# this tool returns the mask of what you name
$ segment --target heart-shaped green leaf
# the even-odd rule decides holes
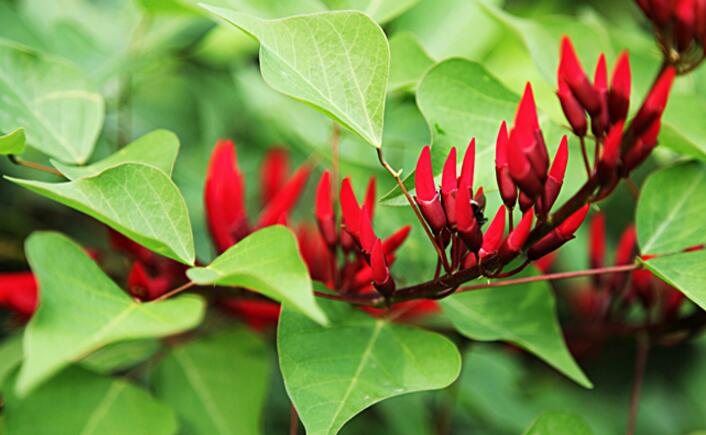
[[[460,333],[474,340],[487,341],[509,341],[536,355],[558,370],[584,387],[591,387],[591,383],[573,359],[567,349],[556,317],[554,297],[546,281],[535,283],[494,288],[459,293],[443,300],[444,315],[448,317]]]
[[[190,265],[194,263],[195,256],[192,231],[187,208],[181,193],[169,177],[158,168],[141,164],[127,163],[106,170],[95,176],[64,183],[50,183],[12,178],[8,179],[28,189],[87,214],[106,224],[144,246],[162,255]]]
[[[594,433],[584,418],[577,415],[563,412],[548,412],[539,416],[525,433],[525,435],[563,435],[567,434],[578,435],[591,435]]]
[[[650,175],[643,186],[637,208],[636,222],[638,243],[643,254],[662,254],[671,253],[706,242],[706,183],[706,164],[698,162],[689,162],[658,171]]]
[[[322,325],[327,323],[326,317],[317,304],[314,298],[310,276],[299,252],[297,241],[291,231],[283,226],[277,225],[262,229],[248,236],[219,256],[209,266],[191,268],[187,272],[190,279],[200,285],[219,285],[244,288],[258,292],[270,298],[291,306]]]
[[[395,18],[419,2],[419,0],[321,0],[329,9],[336,10],[348,10],[353,9],[362,11],[379,23],[383,24]]]
[[[11,394],[6,397],[6,426],[9,433],[21,435],[48,435],[60,433],[65,434],[100,435],[140,434],[147,435],[168,435],[176,433],[178,423],[173,411],[150,395],[147,391],[127,381],[98,375],[73,366],[62,373],[24,398]]]
[[[280,365],[287,391],[309,435],[328,435],[337,433],[346,422],[369,406],[388,398],[411,392],[444,388],[453,382],[459,375],[461,362],[459,352],[453,343],[442,335],[414,328],[394,324],[382,319],[375,319],[343,302],[320,301],[332,324],[328,329],[319,325],[285,306],[281,314],[278,330],[278,346]]]
[[[414,90],[417,84],[425,72],[435,61],[426,52],[413,33],[405,32],[394,34],[394,36],[389,40],[391,55],[390,78],[389,91],[408,89]]]
[[[211,6],[203,6],[208,10],[250,34],[260,42],[260,67],[264,80],[276,90],[313,106],[341,123],[359,135],[367,142],[377,147],[381,147],[385,98],[389,71],[390,51],[384,32],[376,23],[363,13],[352,11],[318,13],[273,20],[266,20],[234,11]]]
[[[152,381],[156,396],[172,407],[182,419],[184,432],[192,434],[252,434],[261,433],[262,416],[271,369],[271,354],[264,341],[252,333],[240,328],[205,337],[174,348],[160,361],[153,374]]]
[[[84,73],[79,69],[65,62],[16,44],[5,41],[0,43],[0,97],[3,101],[0,105],[0,131],[12,131],[19,127],[25,127],[28,145],[62,161],[73,163],[83,163],[91,155],[95,142],[103,124],[104,112],[104,104],[102,96],[95,92]]]
[[[163,171],[167,176],[171,176],[172,172],[179,150],[179,139],[175,134],[167,130],[156,130],[137,139],[110,156],[100,161],[87,166],[75,166],[63,164],[57,161],[52,161],[53,165],[65,176],[71,180],[95,176],[108,169],[127,163],[140,163],[152,166]]]
[[[706,272],[706,251],[702,250],[700,251],[658,257],[643,262],[644,266],[646,267],[656,275],[674,287],[678,289],[694,302],[702,308],[706,310]]]
[[[40,300],[38,309],[25,330],[24,341],[24,360],[16,387],[19,394],[24,395],[67,365],[77,361],[91,352],[108,344],[124,340],[164,336],[188,330],[199,324],[204,314],[204,303],[201,298],[189,295],[162,302],[137,303],[112,281],[77,244],[61,234],[48,232],[33,233],[26,243],[26,254],[32,270],[38,279],[40,289]]]
[[[23,153],[26,147],[26,136],[24,128],[17,128],[17,129],[4,135],[0,135],[0,155],[15,155]]]

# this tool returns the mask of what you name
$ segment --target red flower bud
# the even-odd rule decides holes
[[[629,264],[633,262],[636,251],[636,233],[634,225],[630,225],[622,234],[616,250],[615,261],[616,266]]]
[[[580,104],[576,99],[566,83],[562,80],[559,80],[557,95],[559,99],[565,116],[575,134],[580,137],[585,136],[587,129],[587,122],[584,108]]]
[[[444,166],[442,174],[442,179],[441,192],[443,205],[446,215],[447,222],[453,227],[456,223],[456,195],[458,183],[456,172],[456,148],[452,147]]]
[[[30,272],[19,272],[17,273],[4,273],[0,274],[0,306],[3,306],[26,318],[30,317],[35,311],[37,305],[38,293],[38,286],[35,276]]]
[[[690,46],[695,35],[695,7],[694,0],[675,0],[674,11],[674,16],[675,22],[674,31],[678,49],[682,51],[686,50]]]
[[[657,144],[657,139],[661,126],[661,120],[656,120],[643,135],[636,140],[633,146],[624,157],[622,171],[623,175],[627,175],[630,171],[641,164],[646,159]]]
[[[660,119],[667,103],[672,84],[676,75],[676,70],[670,66],[666,68],[650,91],[643,104],[634,118],[630,126],[631,133],[636,137],[642,136],[656,121]]]
[[[625,120],[628,114],[631,88],[631,74],[628,53],[623,51],[619,57],[614,68],[611,81],[611,86],[608,95],[608,103],[610,119],[613,124]]]
[[[601,104],[598,91],[591,85],[583,69],[575,52],[573,45],[568,37],[563,37],[561,44],[561,56],[558,75],[560,81],[565,81],[580,104],[593,116],[599,115],[601,110]]]
[[[361,210],[352,188],[350,180],[347,176],[343,180],[340,193],[340,198],[343,224],[345,225],[346,231],[356,239],[359,235],[359,227]],[[344,241],[342,233],[342,242]]]
[[[265,157],[260,171],[261,185],[261,199],[263,206],[266,206],[275,196],[283,186],[289,173],[289,156],[287,150],[280,148],[275,148],[268,151]]]
[[[500,254],[503,259],[502,261],[506,262],[520,252],[528,237],[532,226],[534,215],[533,211],[530,208],[523,216],[518,224],[510,233],[500,249]]]
[[[473,185],[474,177],[475,155],[475,138],[472,138],[465,152],[462,167],[461,175],[458,184],[460,188],[466,187],[472,189]]]
[[[387,297],[391,296],[395,289],[395,284],[390,274],[389,268],[386,261],[382,245],[379,239],[376,239],[373,246],[371,256],[371,264],[373,283],[376,289],[383,295]]]
[[[607,80],[607,67],[605,57],[603,53],[601,53],[598,60],[594,77],[594,87],[598,93],[600,101],[600,112],[597,114],[592,116],[591,128],[594,136],[599,137],[602,135],[608,126],[609,122],[609,116],[607,100],[608,87]]]
[[[299,168],[278,192],[261,214],[257,226],[261,228],[276,224],[284,214],[285,220],[299,199],[302,193],[308,179],[311,170],[309,166],[304,165]]]
[[[207,172],[204,196],[208,226],[213,240],[219,252],[223,252],[236,243],[250,231],[244,205],[244,190],[243,179],[237,165],[236,153],[234,143],[228,140],[222,140],[217,142],[210,159]]]
[[[498,185],[500,194],[506,207],[512,209],[516,203],[517,197],[517,189],[510,174],[509,165],[509,142],[506,122],[503,121],[500,128],[496,142],[496,178]]]
[[[534,99],[531,87],[528,83],[517,110],[514,126],[510,133],[509,140],[509,165],[510,173],[515,183],[527,196],[534,198],[542,193],[542,183],[545,178],[548,165],[546,157],[546,149],[542,149],[544,145],[539,127]]]
[[[330,171],[324,171],[317,186],[315,200],[315,215],[320,232],[325,242],[330,248],[336,245],[337,240],[336,221],[333,209],[331,190]]]
[[[416,199],[422,214],[434,233],[437,234],[446,226],[446,217],[434,182],[431,163],[430,148],[425,145],[418,160],[415,175]]]
[[[527,196],[524,192],[520,192],[518,203],[519,203],[520,210],[524,213],[535,205],[535,201],[534,199]]]
[[[505,229],[506,211],[505,206],[500,206],[493,220],[483,236],[483,242],[479,254],[481,260],[497,253],[502,243]]]
[[[585,218],[591,205],[587,204],[570,216],[552,231],[537,242],[528,250],[527,257],[531,260],[536,260],[559,248],[565,243],[573,238],[574,234]]]
[[[363,208],[366,209],[371,220],[373,218],[376,199],[376,181],[375,177],[370,177],[366,191],[365,199],[363,204]]]
[[[391,254],[395,252],[404,242],[408,236],[411,230],[411,226],[407,225],[402,228],[394,233],[383,241],[383,249],[386,254]]]
[[[469,189],[465,188],[461,188],[457,194],[457,201],[456,205],[457,213],[456,218],[458,235],[462,239],[469,251],[475,253],[480,249],[483,239],[483,237],[480,226],[475,216],[471,202]]]
[[[364,253],[370,254],[377,237],[374,232],[371,220],[366,203],[363,207],[360,214],[360,218],[359,229],[360,233],[359,238],[360,245]]]
[[[603,213],[596,213],[593,217],[590,223],[589,257],[591,268],[599,268],[604,266],[605,253],[606,249],[606,238],[605,219]]]
[[[566,136],[563,136],[553,161],[549,172],[549,176],[545,184],[545,190],[542,205],[544,213],[548,213],[556,200],[561,189],[563,182],[568,161],[568,141]]]
[[[151,277],[140,262],[136,261],[133,264],[129,274],[127,284],[129,292],[134,296],[144,301],[150,301],[155,299],[168,291],[170,288],[171,283],[168,277],[159,275],[155,277]]]

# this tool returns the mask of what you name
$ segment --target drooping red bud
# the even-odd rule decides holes
[[[387,297],[391,296],[395,289],[395,284],[390,274],[389,268],[386,262],[385,256],[380,239],[376,239],[373,246],[370,260],[374,287],[383,295]]]
[[[475,138],[472,138],[465,152],[462,167],[461,175],[458,184],[460,188],[466,187],[472,190],[474,178],[475,156]]]
[[[456,171],[456,148],[452,147],[444,166],[442,176],[442,183],[441,190],[443,207],[445,211],[448,224],[452,227],[456,224],[456,194],[458,182]]]
[[[653,87],[630,125],[630,129],[633,136],[638,137],[643,135],[653,125],[655,121],[659,120],[666,106],[672,84],[676,75],[676,71],[674,67],[668,66],[661,75]]]
[[[370,254],[373,246],[377,238],[375,234],[373,229],[369,211],[368,212],[367,204],[363,206],[360,214],[360,218],[359,229],[360,233],[359,238],[360,245],[364,253]]]
[[[600,104],[600,111],[597,115],[593,115],[591,119],[591,126],[594,136],[598,137],[602,135],[608,126],[609,122],[609,113],[607,101],[608,86],[607,79],[607,67],[605,57],[603,53],[601,53],[598,60],[594,77],[594,87],[598,93]]]
[[[331,192],[331,183],[330,178],[331,176],[329,171],[324,171],[317,186],[315,198],[315,215],[320,233],[328,247],[334,247],[337,241],[336,222],[333,207]]]
[[[533,210],[529,209],[523,216],[518,224],[510,233],[500,249],[500,254],[503,259],[502,262],[506,262],[520,252],[528,237],[532,226],[534,215]]]
[[[349,176],[343,179],[340,195],[340,198],[342,214],[342,219],[347,231],[356,238],[359,234],[359,226],[361,209],[353,191]]]
[[[261,213],[257,226],[260,228],[270,226],[274,224],[279,220],[281,215],[285,215],[285,220],[299,199],[307,182],[311,170],[308,165],[302,165],[281,188],[265,209]]]
[[[658,120],[653,123],[643,135],[636,140],[632,148],[628,150],[627,154],[623,158],[622,174],[627,175],[633,169],[641,164],[650,154],[657,144],[658,135],[661,128],[661,120]]]
[[[238,167],[234,143],[229,140],[221,140],[216,143],[209,162],[206,179],[204,196],[207,220],[210,233],[218,251],[223,252],[233,245],[249,232],[249,228],[244,203],[244,188],[243,179]]]
[[[366,191],[366,194],[363,206],[367,211],[371,220],[373,218],[376,199],[376,180],[374,176],[370,177]]]
[[[582,67],[569,38],[565,36],[562,38],[561,47],[561,56],[558,75],[560,81],[565,81],[580,104],[593,116],[597,116],[600,114],[601,104],[598,92],[590,83]]]
[[[620,155],[623,133],[624,121],[621,120],[611,127],[610,131],[606,136],[603,144],[601,157],[598,163],[598,175],[603,185],[611,185],[617,176],[616,170]]]
[[[496,178],[498,185],[500,194],[504,204],[509,209],[513,208],[517,199],[517,188],[514,183],[510,174],[509,167],[509,142],[506,122],[503,121],[500,128],[496,142]]]
[[[479,254],[481,260],[497,253],[503,241],[505,226],[506,214],[506,210],[504,206],[501,206],[483,236],[483,242]]]
[[[587,204],[570,216],[556,228],[533,245],[530,248],[527,253],[527,257],[532,261],[539,259],[554,251],[573,238],[575,232],[584,220],[591,205]]]
[[[436,234],[440,233],[446,224],[446,219],[443,207],[436,188],[433,177],[430,152],[430,148],[425,145],[418,160],[415,175],[416,200],[422,214],[430,226],[432,231]]]
[[[548,213],[555,202],[558,196],[562,186],[568,161],[568,141],[566,136],[564,135],[561,141],[549,171],[549,176],[545,184],[545,188],[542,205],[544,213]]]
[[[581,208],[573,214],[569,216],[566,220],[557,226],[556,230],[559,235],[567,239],[567,240],[573,237],[576,231],[584,221],[590,207],[590,204],[586,204]]]
[[[613,71],[610,89],[608,93],[608,103],[610,119],[613,124],[625,120],[628,114],[631,88],[631,75],[629,59],[627,52],[623,52],[619,57]]]
[[[263,206],[266,206],[275,196],[285,183],[289,172],[289,156],[287,150],[280,148],[273,148],[266,153],[262,166],[260,174],[261,182],[261,199]]]
[[[411,226],[408,225],[403,227],[388,237],[383,241],[383,249],[386,255],[394,253],[404,242],[407,238],[411,230]]]
[[[480,226],[475,216],[471,202],[469,189],[463,188],[457,191],[456,216],[457,232],[470,252],[476,253],[480,249],[483,239],[483,237]]]
[[[598,268],[603,267],[605,263],[606,239],[605,218],[603,213],[596,213],[591,220],[590,224],[589,255],[590,264],[592,268]]]
[[[565,116],[574,133],[578,136],[581,137],[585,136],[587,129],[587,122],[584,108],[576,99],[566,83],[562,80],[560,80],[558,86],[557,94]]]

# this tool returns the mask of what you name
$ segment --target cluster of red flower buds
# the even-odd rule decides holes
[[[659,44],[664,54],[666,63],[677,67],[680,72],[687,72],[698,66],[704,57],[704,48],[706,48],[706,0],[637,0],[637,3],[656,30]]]
[[[603,54],[599,57],[592,84],[589,80],[569,39],[565,37],[562,41],[561,56],[558,72],[558,89],[557,94],[566,118],[575,134],[580,138],[583,147],[588,128],[588,117],[595,144],[595,156],[591,173],[596,175],[601,188],[598,199],[611,192],[621,177],[625,177],[648,157],[657,144],[657,137],[660,130],[662,116],[676,72],[672,66],[665,67],[635,116],[631,120],[627,120],[630,100],[631,80],[629,60],[626,53],[622,53],[617,61],[609,84],[605,58]],[[584,155],[586,166],[589,167],[588,157]]]

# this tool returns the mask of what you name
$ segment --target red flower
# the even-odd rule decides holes
[[[6,273],[0,274],[0,306],[4,307],[26,318],[31,317],[35,310],[37,305],[37,300],[38,286],[34,275],[30,272],[19,272],[17,273]]]

